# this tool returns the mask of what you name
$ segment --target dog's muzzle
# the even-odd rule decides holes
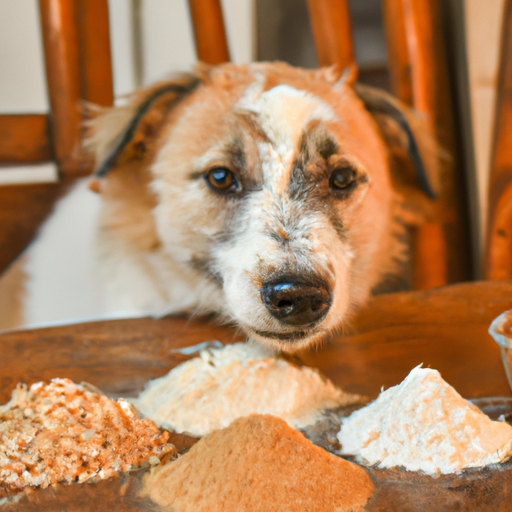
[[[294,326],[306,326],[316,323],[326,315],[332,303],[332,292],[326,282],[317,276],[293,275],[288,274],[276,277],[264,283],[260,290],[261,299],[270,314],[284,324]]]

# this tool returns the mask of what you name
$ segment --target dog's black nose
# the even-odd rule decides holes
[[[260,290],[262,300],[270,314],[285,324],[294,325],[308,325],[320,319],[326,315],[330,307],[332,300],[331,291],[323,280],[316,278],[309,278],[302,276],[282,276],[278,279],[274,279],[265,283]]]

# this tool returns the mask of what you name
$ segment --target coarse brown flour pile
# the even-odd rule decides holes
[[[158,464],[161,457],[175,448],[166,441],[170,438],[168,432],[161,432],[151,420],[139,418],[130,403],[124,400],[115,401],[75,383],[68,379],[54,379],[49,383],[39,382],[30,387],[20,384],[13,393],[11,400],[0,408],[0,498],[15,494],[28,486],[45,488],[54,483],[69,483],[110,478],[120,471],[127,471],[146,464]]]

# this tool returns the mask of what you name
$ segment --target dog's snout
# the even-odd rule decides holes
[[[332,294],[327,284],[322,280],[313,278],[309,279],[303,277],[285,276],[265,283],[260,290],[262,300],[270,314],[285,324],[301,326],[310,324],[324,317],[329,310],[332,300]]]

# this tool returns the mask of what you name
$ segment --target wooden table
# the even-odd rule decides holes
[[[299,354],[305,363],[319,368],[336,383],[348,391],[375,397],[382,386],[388,387],[400,382],[413,367],[421,363],[440,370],[444,378],[465,397],[512,396],[501,362],[499,348],[486,331],[492,319],[505,310],[512,308],[512,282],[477,282],[451,286],[428,291],[391,294],[376,297],[356,315],[349,330],[324,346]],[[243,340],[243,335],[231,328],[204,321],[191,321],[181,318],[157,319],[137,319],[94,322],[39,329],[0,333],[0,403],[5,403],[18,380],[30,383],[55,377],[67,377],[79,382],[86,380],[108,393],[128,396],[136,394],[148,379],[163,375],[185,358],[173,349],[215,339],[225,342]]]
[[[482,282],[452,286],[426,292],[401,293],[377,297],[354,317],[351,328],[319,350],[312,350],[300,355],[305,363],[318,367],[336,383],[347,390],[375,397],[382,386],[387,387],[399,383],[412,368],[421,362],[441,371],[445,379],[466,397],[512,395],[506,381],[498,347],[486,332],[491,320],[503,311],[512,308],[512,283]],[[243,335],[228,327],[217,326],[212,323],[175,318],[157,319],[139,319],[96,322],[0,334],[0,403],[5,402],[18,381],[32,382],[57,377],[68,377],[78,382],[85,380],[114,395],[128,396],[138,393],[147,380],[164,374],[186,357],[174,350],[214,339],[227,342],[243,339]],[[486,470],[461,476],[451,475],[435,478],[411,472],[397,473],[390,470],[368,470],[377,486],[367,506],[368,512],[426,510],[496,512],[512,500],[512,466],[506,462],[498,471]],[[153,502],[140,496],[142,471],[92,485],[53,486],[48,489],[27,494],[20,501],[0,506],[6,512],[45,510],[103,511],[112,510],[123,512],[158,510]]]

